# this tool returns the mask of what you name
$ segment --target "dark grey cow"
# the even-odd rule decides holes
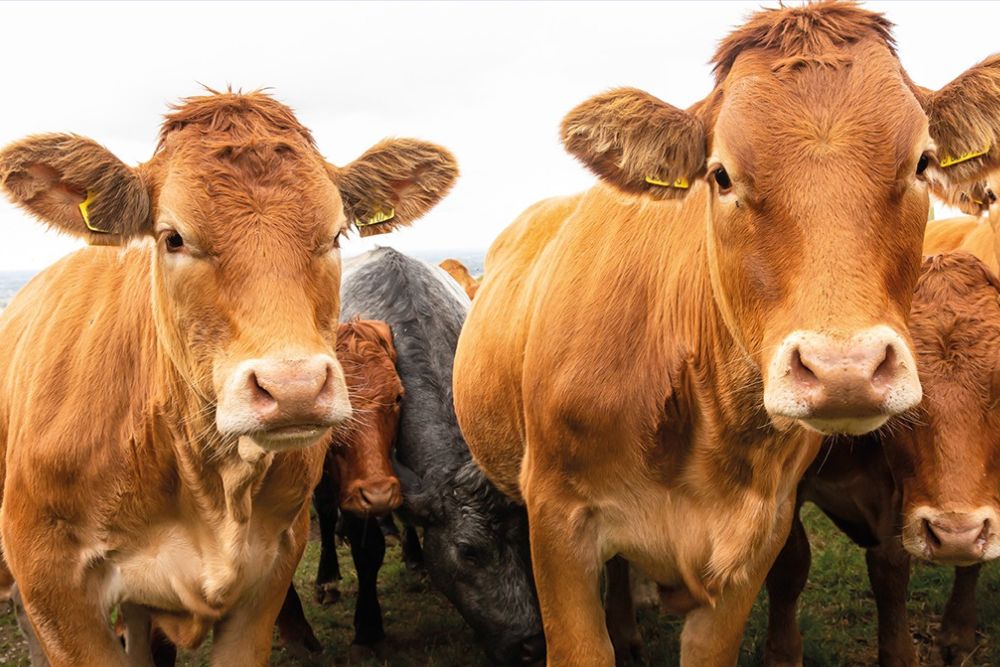
[[[475,632],[492,661],[506,664],[531,663],[544,657],[544,641],[530,569],[526,513],[491,486],[473,461],[454,414],[452,395],[452,366],[458,336],[471,303],[462,288],[441,269],[388,248],[380,248],[345,263],[342,285],[342,317],[374,318],[390,324],[398,357],[397,370],[405,388],[396,448],[397,469],[404,491],[403,515],[424,529],[423,559],[433,584],[448,597]]]

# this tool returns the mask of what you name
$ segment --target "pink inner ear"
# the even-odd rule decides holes
[[[48,195],[64,204],[71,205],[77,205],[86,199],[86,192],[80,188],[75,187],[62,181],[62,175],[52,167],[42,164],[33,164],[27,166],[25,170],[36,183],[35,193],[48,190]]]

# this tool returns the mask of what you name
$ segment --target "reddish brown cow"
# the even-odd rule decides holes
[[[195,646],[212,630],[214,665],[262,665],[268,662],[273,625],[308,536],[308,501],[322,468],[323,440],[352,413],[334,348],[339,315],[339,236],[354,223],[365,233],[409,223],[434,205],[456,178],[455,160],[440,147],[412,140],[384,141],[344,168],[327,164],[292,111],[266,95],[226,93],[190,98],[168,115],[152,160],[130,168],[96,143],[71,134],[33,136],[0,150],[0,184],[12,200],[50,225],[88,240],[128,242],[124,248],[87,248],[40,273],[0,316],[0,449],[4,453],[2,531],[4,555],[46,656],[54,667],[119,666],[147,660],[151,624],[179,646]],[[108,612],[119,603],[126,619],[127,655],[108,627]]]
[[[957,567],[953,592],[946,608],[938,640],[947,664],[959,664],[975,646],[975,585],[979,564],[1000,556],[1000,537],[992,529],[1000,520],[1000,412],[996,409],[1000,391],[1000,282],[981,261],[966,253],[950,253],[926,259],[913,302],[910,322],[925,396],[919,408],[875,436],[869,436],[847,448],[829,443],[808,471],[799,488],[799,502],[814,501],[851,539],[866,549],[868,570],[878,609],[880,666],[918,666],[906,613],[910,555]],[[802,665],[802,644],[795,617],[795,605],[808,575],[810,556],[809,541],[796,514],[791,533],[769,576],[770,619],[766,661],[773,666]]]
[[[400,484],[392,468],[391,453],[397,434],[403,387],[395,367],[396,353],[390,328],[385,322],[354,318],[338,327],[336,352],[343,371],[352,407],[352,419],[334,430],[320,481],[314,493],[314,501],[320,526],[321,550],[316,582],[316,596],[319,601],[329,603],[338,598],[337,582],[340,578],[335,539],[338,508],[363,518],[383,515],[398,508],[402,501]],[[372,560],[363,534],[355,534],[356,521],[346,520],[359,583],[356,605],[356,626],[370,627],[377,621],[376,638],[355,636],[355,643],[370,643],[381,639],[381,615],[378,611],[376,576],[382,561],[382,553]],[[294,586],[290,586],[278,623],[286,644],[318,649],[318,644],[304,615]]]
[[[562,126],[564,145],[605,182],[586,193],[535,204],[499,237],[487,255],[485,276],[461,335],[453,369],[456,414],[476,460],[498,487],[527,505],[532,557],[550,665],[611,665],[615,656],[605,628],[598,583],[602,563],[618,553],[668,588],[667,603],[687,614],[681,649],[681,665],[732,665],[736,661],[746,615],[790,529],[798,480],[820,448],[819,432],[864,434],[918,404],[922,396],[905,322],[919,268],[931,177],[956,185],[977,180],[1000,164],[1000,112],[995,97],[1000,58],[985,61],[935,93],[913,85],[895,55],[888,20],[848,3],[821,2],[760,12],[723,41],[715,57],[716,85],[708,97],[683,111],[637,89],[616,89],[583,103],[568,115]]]

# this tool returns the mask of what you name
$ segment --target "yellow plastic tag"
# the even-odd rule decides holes
[[[992,147],[988,145],[984,147],[984,148],[965,153],[957,157],[946,157],[939,162],[941,168],[946,168],[972,159],[987,154]]]
[[[93,226],[90,220],[89,211],[89,207],[94,201],[94,194],[88,190],[86,199],[78,205],[86,227],[91,232],[102,234],[109,234],[110,232]]]
[[[395,217],[395,212],[394,208],[390,208],[388,212],[384,212],[380,209],[377,209],[375,213],[366,221],[357,220],[355,224],[359,227],[365,227],[382,223],[389,221]]]
[[[652,185],[666,187],[670,187],[678,189],[689,189],[689,184],[686,178],[681,177],[672,182],[666,182],[650,176],[645,177],[645,182]]]

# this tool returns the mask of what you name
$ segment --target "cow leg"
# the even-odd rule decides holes
[[[154,628],[152,638],[151,644],[153,660],[155,667],[175,667],[177,656],[177,649],[175,645],[159,631]]]
[[[615,556],[605,565],[605,611],[607,628],[614,649],[616,665],[626,665],[633,661],[641,661],[642,642],[633,601],[630,577],[630,566],[627,560],[620,556]]]
[[[290,552],[276,562],[269,579],[262,581],[259,593],[238,605],[221,621],[215,625],[211,655],[211,666],[216,667],[266,667],[269,663],[273,633],[276,621],[291,584],[295,568],[300,561],[308,540],[310,519],[308,504],[304,504],[290,532],[292,540]]]
[[[392,545],[401,542],[401,534],[391,512],[378,519],[379,526],[382,531],[388,545]]]
[[[377,577],[384,560],[385,548],[384,537],[376,519],[358,517],[345,513],[343,518],[345,533],[350,543],[352,556],[358,577],[358,593],[354,621],[355,635],[352,644],[367,646],[373,646],[385,639],[381,608],[378,600]]]
[[[336,529],[339,501],[337,488],[330,476],[324,471],[313,495],[313,502],[317,513],[320,531],[320,556],[315,587],[315,598],[318,603],[325,605],[335,604],[340,598],[339,583],[341,575],[336,547]]]
[[[135,667],[157,667],[154,661],[152,644],[153,630],[150,614],[145,609],[138,605],[123,603],[120,607],[119,612],[123,621],[124,631],[125,650],[131,665]]]
[[[794,515],[790,534],[766,578],[769,604],[769,615],[767,639],[765,647],[764,662],[768,667],[800,667],[803,663],[803,650],[802,639],[796,613],[797,602],[806,583],[811,563],[811,551],[809,542],[797,510]]]
[[[594,522],[585,504],[576,498],[562,498],[552,492],[560,488],[559,481],[538,480],[530,472],[530,463],[526,462],[523,490],[529,521],[530,544],[534,578],[544,627],[548,667],[610,667],[615,662],[614,651],[607,631],[599,584],[604,560],[600,553]]]
[[[26,614],[16,583],[13,583],[10,588],[10,597],[14,610],[17,624],[23,635],[28,646],[29,652],[30,663],[32,667],[49,667],[49,663],[34,632],[32,625]]]
[[[915,652],[909,627],[906,603],[910,570],[909,557],[898,543],[893,542],[866,551],[866,561],[869,577],[876,601],[878,620],[879,663],[881,667],[917,667],[919,662]]]
[[[754,600],[764,581],[767,572],[754,573],[750,581],[738,586],[731,584],[716,601],[714,606],[699,606],[687,614],[681,636],[681,667],[735,667],[737,661],[745,624]]]
[[[316,637],[312,628],[305,616],[303,607],[293,582],[289,587],[278,617],[277,622],[280,638],[288,650],[296,652],[303,648],[312,653],[322,652],[322,646]]]
[[[405,524],[401,542],[403,558],[407,568],[411,570],[416,570],[423,567],[424,559],[423,553],[418,534],[415,527],[407,523]]]
[[[976,602],[976,587],[981,565],[974,565],[967,567],[956,567],[954,584],[943,615],[941,627],[937,640],[945,665],[961,665],[976,646],[976,627],[977,623]]]

